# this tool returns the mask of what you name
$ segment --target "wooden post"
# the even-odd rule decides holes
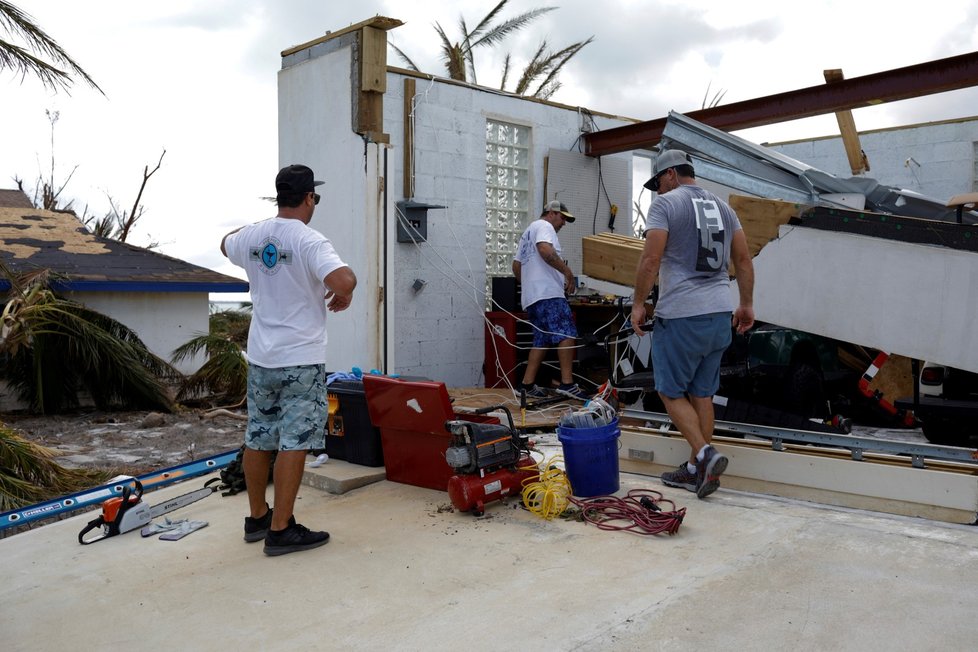
[[[357,132],[368,136],[374,142],[389,142],[389,136],[383,133],[383,99],[386,88],[386,62],[387,40],[385,30],[365,25],[360,31],[360,40],[359,73],[360,77],[357,122]]]
[[[403,195],[406,200],[414,197],[414,151],[413,147],[414,131],[414,98],[416,94],[416,80],[412,78],[404,78],[404,127],[403,160]]]
[[[853,176],[869,171],[869,162],[861,148],[859,137],[851,110],[836,111],[836,115],[848,160]],[[844,75],[841,69],[829,69],[822,72],[827,83],[832,83],[844,80]]]

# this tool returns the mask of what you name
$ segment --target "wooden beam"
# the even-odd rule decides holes
[[[788,92],[686,113],[688,117],[721,130],[733,131],[889,102],[953,90],[978,86],[978,51],[925,63]],[[666,118],[589,133],[583,136],[586,155],[595,156],[652,147],[660,141]]]
[[[404,131],[403,156],[403,197],[407,199],[414,197],[414,127],[413,104],[416,93],[416,79],[407,77],[404,81],[404,105],[403,109]]]
[[[386,88],[386,56],[387,48],[386,31],[369,26],[363,26],[359,34],[359,52],[358,69],[359,81],[355,87],[359,89],[356,132],[368,136],[373,140],[381,142],[389,142],[389,136],[383,132],[383,99]]]
[[[323,36],[316,39],[287,49],[281,52],[281,56],[285,57],[311,47],[336,38],[345,34],[358,31],[365,27],[369,27],[386,31],[404,25],[403,21],[378,15],[374,17],[349,26],[340,30],[328,32]]]
[[[845,109],[835,113],[852,174],[857,175],[870,170],[868,160],[861,147],[859,136],[851,110]],[[844,75],[842,69],[827,69],[822,72],[827,83],[836,83],[844,80]]]
[[[386,32],[370,27],[363,27],[361,34],[360,63],[361,67],[360,90],[382,93],[386,92],[386,59],[387,45]]]

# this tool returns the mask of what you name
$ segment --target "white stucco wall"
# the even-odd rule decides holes
[[[945,201],[955,195],[978,190],[975,177],[975,145],[978,141],[978,116],[958,120],[914,125],[902,128],[869,131],[860,134],[860,143],[867,156],[871,170],[864,174],[883,184],[912,190],[941,201]],[[772,149],[822,170],[844,178],[852,177],[841,136],[771,145]],[[858,110],[854,116],[858,127]]]
[[[208,292],[173,292],[67,292],[66,297],[113,318],[135,331],[152,353],[170,362],[173,350],[197,335],[207,333],[209,328]],[[202,356],[197,356],[175,366],[182,373],[186,374],[195,372],[206,359]]]
[[[415,200],[447,207],[428,211],[428,243],[420,248],[410,243],[397,243],[393,203],[404,198],[402,165],[404,140],[404,74],[388,70],[384,109],[384,132],[390,136],[390,146],[371,145],[351,130],[352,35],[346,35],[289,56],[279,76],[280,163],[304,162],[326,175],[325,197],[317,215],[326,207],[329,221],[314,220],[311,225],[325,232],[360,279],[354,309],[330,319],[330,360],[337,360],[336,368],[380,366],[384,351],[374,346],[371,327],[385,329],[391,338],[386,357],[388,372],[429,377],[453,386],[478,386],[483,382],[484,342],[486,119],[490,118],[531,126],[531,219],[536,218],[544,196],[544,159],[551,148],[572,149],[579,135],[582,121],[578,110],[440,81],[416,78],[415,158]],[[594,116],[600,130],[626,122]],[[416,278],[427,282],[418,294],[411,287]],[[389,310],[385,327],[380,291]],[[372,185],[373,168],[385,182]],[[373,219],[384,220],[380,230],[373,231]],[[385,192],[385,200],[376,206],[377,192]],[[619,218],[625,224],[629,213],[623,209]],[[376,247],[386,238],[386,249]],[[386,173],[382,158],[387,153]]]
[[[349,371],[354,365],[367,370],[383,365],[379,302],[380,274],[382,258],[378,202],[382,200],[376,189],[377,175],[373,170],[378,158],[383,159],[384,146],[365,143],[364,139],[352,130],[351,70],[353,33],[299,52],[288,59],[288,64],[279,74],[279,166],[300,163],[310,166],[324,183],[317,191],[323,196],[309,225],[329,237],[340,257],[358,276],[358,284],[352,305],[346,311],[328,314],[327,368],[332,371]]]

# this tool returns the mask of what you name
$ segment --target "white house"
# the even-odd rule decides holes
[[[324,180],[324,200],[310,225],[328,235],[361,280],[352,309],[330,317],[330,366],[339,370],[355,366],[441,379],[451,386],[479,386],[484,379],[487,278],[507,275],[517,237],[546,201],[558,197],[580,218],[559,233],[565,256],[575,271],[581,270],[581,237],[608,230],[613,205],[618,209],[617,232],[630,233],[634,187],[646,179],[632,179],[635,160],[655,156],[649,149],[590,158],[581,153],[582,135],[638,122],[585,109],[537,100],[387,66],[386,32],[402,22],[379,16],[284,51],[278,80],[280,164],[306,163]],[[883,184],[905,187],[941,199],[975,188],[978,118],[862,134],[862,145],[872,166],[871,176]],[[843,177],[850,176],[845,150],[839,138],[823,138],[771,146],[792,157]]]
[[[60,277],[53,286],[65,296],[113,318],[135,331],[152,352],[168,361],[174,349],[209,329],[208,293],[243,292],[249,288],[246,282],[153,251],[91,235],[73,214],[35,209],[23,193],[16,190],[0,190],[0,260],[13,272],[17,273],[40,269],[49,269]],[[192,373],[203,363],[204,357],[186,360],[176,367],[183,373]],[[0,278],[0,293],[9,290],[9,282]]]

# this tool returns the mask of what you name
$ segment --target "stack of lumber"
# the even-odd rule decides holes
[[[605,232],[596,235],[586,236],[582,239],[583,261],[583,273],[593,278],[616,283],[630,287],[634,284],[638,262],[645,242],[637,237],[620,235],[609,232]]]

